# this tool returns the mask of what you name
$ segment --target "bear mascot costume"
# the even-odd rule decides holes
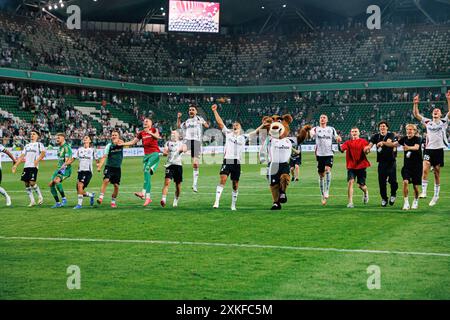
[[[281,204],[287,202],[287,198],[286,191],[291,179],[290,174],[289,160],[292,152],[292,143],[289,138],[290,130],[290,125],[293,120],[291,115],[288,114],[281,116],[276,115],[272,116],[266,116],[262,118],[263,128],[267,131],[267,136],[260,152],[260,156],[261,162],[268,161],[267,177],[270,184],[270,188],[272,195],[273,202],[271,210],[281,210]],[[307,125],[297,131],[296,138],[298,144],[302,143],[308,136],[312,126]]]

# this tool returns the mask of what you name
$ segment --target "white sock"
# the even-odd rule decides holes
[[[193,169],[193,186],[197,186],[198,179],[199,175],[199,169],[197,168],[198,169]]]
[[[83,202],[83,195],[78,195],[78,205],[82,206]]]
[[[223,191],[224,186],[222,185],[218,185],[216,189],[216,202],[219,203],[220,201],[221,195]]]
[[[26,189],[26,193],[28,194],[30,201],[31,202],[35,202],[32,191],[32,188],[31,187],[27,187]]]
[[[232,206],[235,207],[236,205],[237,200],[239,192],[236,190],[237,191],[232,191]]]
[[[112,197],[111,203],[114,204],[116,203],[116,198]]]
[[[86,197],[92,197],[92,193],[86,192],[85,193],[83,196]]]
[[[32,188],[35,193],[37,194],[39,198],[42,198],[43,197],[40,189],[38,185],[36,183]]]
[[[146,193],[145,195],[146,199],[151,199],[151,194],[150,193]]]
[[[435,184],[434,187],[434,196],[435,198],[439,198],[440,190],[440,184]]]
[[[175,197],[173,201],[173,205],[177,205],[179,200],[179,198]]]
[[[104,193],[100,193],[99,198],[99,199],[103,199],[104,197]]]
[[[162,200],[165,204],[167,197],[166,195],[162,195]]]
[[[408,197],[404,197],[404,203],[409,205],[409,198]]]
[[[142,195],[146,196],[145,195],[146,193],[146,189],[142,189],[141,193],[142,191]]]
[[[8,197],[8,195],[5,189],[1,187],[0,188],[0,194],[4,196],[4,197]]]
[[[320,177],[319,180],[320,191],[322,196],[323,196],[324,192],[324,178],[322,177]]]
[[[428,181],[429,180],[423,180],[422,183],[422,193],[426,194],[427,193]]]
[[[325,189],[326,193],[329,194],[330,187],[331,183],[331,172],[329,171],[327,172],[326,172]]]

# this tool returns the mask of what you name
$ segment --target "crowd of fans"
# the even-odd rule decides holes
[[[431,26],[384,23],[382,30],[369,30],[363,26],[355,25],[337,28],[319,28],[314,31],[306,31],[293,35],[257,35],[253,34],[236,36],[221,35],[166,34],[126,32],[70,31],[47,16],[39,17],[12,17],[0,12],[0,41],[4,43],[0,59],[1,65],[125,81],[163,84],[199,84],[238,85],[289,82],[309,82],[320,81],[331,82],[361,80],[383,80],[413,77],[420,78],[450,74],[450,40],[450,29],[447,24]]]

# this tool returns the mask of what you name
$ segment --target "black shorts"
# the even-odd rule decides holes
[[[318,172],[321,173],[325,172],[325,167],[327,166],[331,168],[333,165],[334,156],[316,156],[317,162],[318,162],[317,169],[318,167]]]
[[[410,168],[404,167],[401,169],[401,173],[403,180],[406,180],[414,185],[421,185],[422,183],[422,168],[419,167],[415,168]]]
[[[21,176],[21,181],[28,182],[37,182],[38,170],[39,169],[30,167],[31,168],[24,168],[23,172]]]
[[[287,174],[290,175],[290,168],[289,163],[285,162],[287,163],[269,163],[268,168],[268,173],[267,178],[271,186],[272,186],[276,185],[280,183],[280,179],[283,174]]]
[[[298,158],[293,158],[295,159],[291,158],[289,164],[289,165],[291,168],[297,166],[295,165],[299,165],[300,166],[302,162],[301,157],[296,157]]]
[[[231,180],[234,181],[239,181],[241,172],[241,166],[238,160],[225,160],[224,161],[221,167],[220,174],[220,175],[224,175],[231,176]]]
[[[353,179],[357,179],[357,183],[362,186],[364,186],[366,183],[367,172],[366,169],[348,169],[347,172],[347,181],[349,181]]]
[[[186,140],[186,144],[188,152],[189,151],[191,151],[191,157],[194,158],[194,157],[197,158],[200,156],[201,152],[201,142],[196,140]]]
[[[444,149],[425,149],[424,152],[423,160],[425,161],[429,161],[432,167],[440,165],[438,166],[444,167]]]
[[[167,167],[166,166],[165,174],[165,178],[173,180],[177,184],[182,182],[183,180],[183,167],[180,165],[171,165]]]
[[[102,179],[109,179],[110,183],[120,185],[121,177],[121,168],[113,167],[106,166],[104,170],[104,178]]]
[[[84,183],[83,184],[84,188],[87,188],[91,180],[92,176],[92,172],[88,171],[79,171],[78,174],[78,182]]]

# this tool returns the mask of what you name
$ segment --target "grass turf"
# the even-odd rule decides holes
[[[7,237],[178,241],[195,243],[152,243],[27,240],[0,238],[0,299],[285,299],[450,299],[450,256],[406,255],[390,253],[318,251],[298,250],[283,247],[299,247],[377,250],[434,253],[450,253],[449,184],[450,169],[444,167],[441,200],[435,208],[428,207],[429,199],[420,202],[420,210],[407,212],[401,210],[402,201],[401,192],[394,207],[380,208],[374,155],[369,156],[373,165],[368,174],[368,184],[371,197],[369,205],[362,205],[360,190],[355,190],[355,209],[346,209],[346,174],[343,155],[336,155],[329,205],[321,207],[314,159],[312,154],[304,154],[304,164],[301,168],[301,182],[290,184],[287,202],[282,211],[270,212],[271,198],[265,178],[259,174],[261,165],[243,165],[237,212],[230,212],[231,184],[226,185],[219,210],[212,210],[220,164],[201,165],[198,195],[191,192],[192,171],[188,165],[184,166],[184,188],[178,208],[172,209],[173,185],[169,192],[168,207],[162,209],[159,204],[164,172],[162,165],[152,179],[154,203],[147,209],[142,208],[142,202],[131,193],[142,188],[141,158],[127,158],[124,163],[121,190],[118,200],[118,210],[109,208],[109,188],[103,206],[90,208],[85,198],[85,209],[79,211],[71,210],[76,201],[75,189],[76,173],[64,184],[70,207],[51,210],[52,198],[46,185],[56,162],[44,162],[39,173],[39,184],[46,194],[43,207],[27,208],[28,200],[18,174],[10,174],[10,163],[3,163],[3,185],[14,199],[12,209],[0,204],[0,237]],[[68,290],[66,268],[75,264],[81,269],[81,290]],[[381,290],[367,289],[367,267],[375,264],[381,268]],[[99,193],[101,174],[96,173],[88,190]],[[264,245],[281,247],[214,246],[210,243]],[[403,161],[399,158],[398,172]]]

